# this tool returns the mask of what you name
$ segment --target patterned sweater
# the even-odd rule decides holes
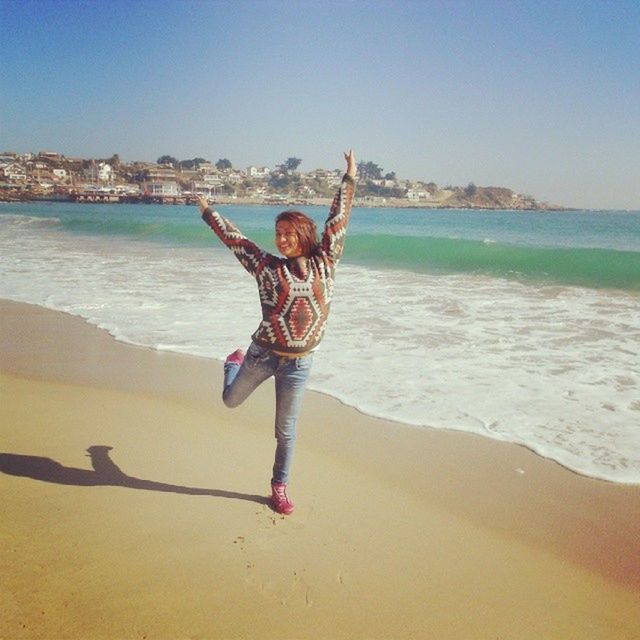
[[[262,319],[252,338],[256,343],[273,350],[291,354],[303,353],[315,348],[323,337],[332,299],[335,269],[342,255],[354,192],[354,179],[345,174],[332,203],[319,246],[311,257],[307,259],[306,274],[301,273],[296,261],[273,255],[261,249],[244,235],[228,220],[208,207],[201,216],[250,274],[256,279],[262,311]]]

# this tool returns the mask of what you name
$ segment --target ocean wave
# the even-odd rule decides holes
[[[352,234],[348,240],[345,259],[351,262],[368,266],[410,270],[419,273],[475,274],[540,283],[640,291],[640,252],[595,248],[566,248],[556,247],[550,248],[512,245],[495,241],[403,236]]]
[[[0,213],[0,224],[5,226],[22,227],[33,227],[47,228],[58,227],[62,225],[61,219],[56,217],[42,217],[19,214],[7,213]]]
[[[126,237],[132,240],[138,240],[176,244],[188,246],[205,246],[211,242],[209,230],[198,220],[196,224],[177,223],[163,220],[129,220],[121,218],[105,217],[88,218],[80,217],[71,217],[63,221],[64,230],[69,232],[79,234],[102,235],[120,237]]]
[[[640,252],[599,248],[565,247],[538,247],[509,244],[494,239],[472,240],[462,238],[350,233],[343,258],[346,262],[370,267],[409,271],[427,274],[475,274],[536,283],[640,291]],[[123,217],[70,217],[62,221],[64,230],[76,234],[101,235],[167,244],[172,246],[197,247],[218,246],[213,234],[198,218],[158,219],[130,219]],[[245,230],[246,234],[260,246],[273,251],[273,234],[271,229],[254,228]]]

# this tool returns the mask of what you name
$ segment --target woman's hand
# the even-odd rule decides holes
[[[200,209],[201,213],[203,213],[207,209],[209,205],[208,201],[206,197],[202,195],[196,195],[196,200]]]
[[[350,151],[344,153],[344,156],[347,163],[347,169],[346,173],[352,178],[354,178],[356,173],[356,165],[355,156],[353,150],[348,150]]]

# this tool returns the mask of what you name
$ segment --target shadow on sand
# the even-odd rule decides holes
[[[112,446],[94,445],[87,449],[94,470],[66,467],[49,458],[7,453],[0,453],[0,471],[9,475],[27,477],[41,481],[67,485],[84,486],[118,486],[134,489],[174,493],[198,496],[207,496],[249,501],[269,505],[270,501],[267,497],[222,490],[188,487],[141,479],[125,475],[109,456]]]

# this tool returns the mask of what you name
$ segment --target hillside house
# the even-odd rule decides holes
[[[0,176],[11,182],[26,182],[27,174],[25,167],[19,163],[15,162],[8,162],[6,163],[0,163]]]
[[[408,189],[406,193],[406,199],[413,201],[426,201],[432,198],[431,192],[424,190]]]
[[[151,165],[144,168],[143,172],[144,180],[151,183],[170,182],[176,182],[177,176],[175,169],[170,165]]]
[[[258,167],[253,165],[248,167],[246,172],[248,177],[254,179],[260,179],[267,178],[270,173],[270,169],[267,167]]]
[[[102,162],[97,163],[92,161],[83,171],[83,176],[87,181],[99,183],[112,183],[113,175],[112,167],[108,163]]]
[[[181,190],[177,182],[173,181],[162,181],[160,182],[145,182],[142,187],[143,195],[154,196],[164,196],[175,197],[181,195]]]

